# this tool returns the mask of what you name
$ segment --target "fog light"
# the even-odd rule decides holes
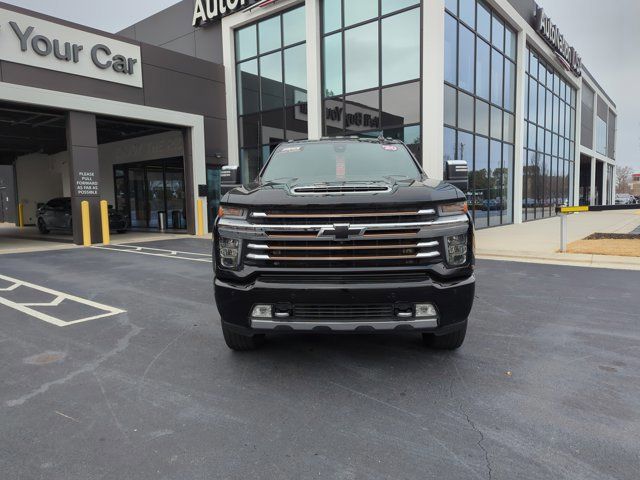
[[[222,266],[229,268],[233,268],[237,267],[239,262],[240,240],[238,239],[227,238],[221,237],[219,240],[219,249],[220,259]]]
[[[437,317],[437,312],[434,305],[430,303],[424,304],[415,304],[415,317],[419,318],[428,317]]]
[[[452,266],[459,266],[464,265],[467,261],[468,245],[467,247],[468,239],[467,233],[453,236],[446,237],[446,251],[448,264]]]
[[[252,310],[251,317],[256,318],[273,318],[273,309],[272,305],[255,305]]]

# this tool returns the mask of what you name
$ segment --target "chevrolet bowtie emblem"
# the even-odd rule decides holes
[[[318,237],[326,237],[333,238],[337,240],[347,240],[353,237],[362,237],[367,227],[360,227],[352,226],[349,224],[343,223],[341,224],[335,224],[331,227],[322,228],[318,234]]]

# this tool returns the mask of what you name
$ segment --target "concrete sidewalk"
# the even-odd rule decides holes
[[[0,223],[0,255],[6,254],[25,253],[83,248],[73,243],[73,238],[71,234],[58,233],[40,234],[36,227],[30,226],[20,228],[8,223]],[[111,244],[134,243],[187,238],[195,238],[186,234],[129,231],[123,234],[111,233]],[[210,233],[207,238],[211,238]]]
[[[640,270],[640,258],[599,255],[560,253],[560,217],[553,217],[516,225],[510,225],[477,231],[476,244],[478,258],[570,265]],[[568,217],[568,243],[582,239],[593,233],[629,233],[640,227],[640,211],[628,210],[624,211],[588,212],[573,214]]]

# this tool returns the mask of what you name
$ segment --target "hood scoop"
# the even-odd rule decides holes
[[[291,193],[295,195],[330,195],[353,194],[387,193],[391,192],[392,187],[388,185],[374,184],[342,184],[338,185],[318,184],[313,185],[299,186],[291,188]]]

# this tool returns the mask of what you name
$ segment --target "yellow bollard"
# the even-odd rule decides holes
[[[21,202],[19,205],[18,203],[18,226],[21,228],[25,227],[24,226],[24,206]]]
[[[197,204],[197,235],[199,236],[203,236],[204,234],[204,216],[203,201],[202,199],[198,199]]]
[[[83,230],[83,246],[91,246],[91,234],[90,219],[89,202],[85,200],[81,202],[82,232]]]
[[[110,235],[109,220],[108,203],[105,199],[100,202],[101,213],[102,229],[103,245],[110,245]]]

